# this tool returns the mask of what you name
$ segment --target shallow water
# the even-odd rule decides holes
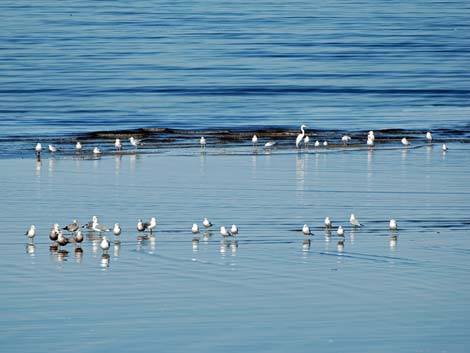
[[[467,268],[470,249],[466,240],[470,231],[468,174],[469,148],[455,148],[444,155],[438,146],[423,148],[362,151],[229,155],[202,153],[109,156],[94,160],[44,158],[41,163],[31,159],[0,159],[3,188],[7,194],[2,204],[1,241],[0,344],[3,350],[37,352],[45,350],[78,351],[225,351],[308,352],[314,347],[320,351],[387,352],[406,351],[465,352],[468,341],[470,283]],[[120,222],[123,228],[119,244],[112,244],[107,259],[94,241],[86,237],[82,254],[75,254],[73,243],[66,246],[67,254],[50,252],[48,234],[52,223],[68,224],[74,217],[84,223],[97,214],[104,225]],[[159,219],[154,239],[137,241],[136,218],[147,219],[154,215]],[[216,225],[209,237],[201,233],[198,251],[192,249],[191,223],[200,223],[205,215]],[[321,226],[326,215],[330,215],[334,224],[345,227],[344,249],[339,248],[335,231],[328,237]],[[217,227],[234,223],[239,225],[240,234],[223,242]],[[33,247],[28,247],[23,233],[31,222],[39,228]],[[303,249],[304,235],[299,231],[305,222],[313,228],[310,249]],[[366,226],[355,231],[349,227],[348,217],[353,211]],[[395,233],[388,230],[388,219],[397,218],[400,230]]]

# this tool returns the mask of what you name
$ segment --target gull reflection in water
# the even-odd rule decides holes
[[[234,240],[230,243],[230,246],[229,244],[232,254],[232,256],[236,256],[236,255],[238,248],[238,241]]]
[[[76,264],[77,263],[82,263],[83,257],[83,249],[80,247],[76,247],[74,251]]]
[[[28,243],[26,246],[26,253],[32,257],[36,257],[35,256],[36,247],[34,243]]]
[[[48,160],[48,170],[49,174],[53,174],[55,170],[56,166],[56,161],[55,157],[50,157]]]
[[[202,235],[202,240],[206,243],[207,243],[212,235],[211,231],[209,230],[205,231],[204,231]]]
[[[35,172],[36,170],[36,176],[40,176],[41,174],[42,165],[42,161],[36,161]]]
[[[358,230],[356,228],[352,228],[350,232],[350,238],[351,244],[354,244],[354,241],[356,237]]]
[[[225,239],[221,241],[220,246],[220,254],[223,256],[225,256],[228,246],[228,244],[226,240]]]
[[[114,243],[113,252],[113,256],[116,258],[118,258],[120,254],[121,242],[119,240],[115,240]]]
[[[393,252],[396,248],[397,244],[397,238],[398,238],[396,234],[392,234],[390,237],[390,248]]]
[[[100,267],[103,269],[107,269],[109,267],[110,261],[110,255],[106,253],[101,255]]]
[[[302,251],[304,252],[308,252],[310,250],[311,244],[311,240],[308,238],[307,238],[303,240],[302,245]]]
[[[193,237],[192,242],[192,248],[193,252],[198,252],[199,246],[199,238],[197,237]]]
[[[122,155],[121,153],[114,155],[115,167],[115,174],[117,175],[119,174],[121,169]]]
[[[200,173],[203,177],[204,176],[206,175],[206,169],[207,171],[206,164],[206,153],[203,149],[200,154]]]

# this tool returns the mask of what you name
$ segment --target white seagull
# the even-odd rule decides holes
[[[448,148],[446,144],[444,144],[442,145],[442,149],[445,153],[448,149]]]
[[[410,144],[407,138],[405,136],[403,139],[402,137],[401,143],[405,146],[409,146]]]
[[[253,146],[254,148],[257,144],[258,140],[258,138],[256,134],[255,135],[254,134],[252,138],[251,142],[252,141]]]
[[[202,149],[205,149],[207,143],[205,137],[203,136],[202,135],[199,142],[200,144]]]
[[[315,147],[319,147],[320,146],[320,142],[318,141],[316,141],[314,145]]]
[[[36,233],[36,229],[35,225],[31,225],[28,230],[27,230],[25,234],[28,238],[32,240],[35,237]]]
[[[157,222],[156,217],[152,217],[150,221],[150,223],[144,223],[144,229],[147,230],[152,234],[153,229],[156,228],[157,224]]]
[[[115,236],[119,236],[121,233],[121,228],[119,223],[115,223],[113,229],[113,233]]]
[[[299,148],[303,139],[304,139],[305,133],[304,128],[305,128],[308,126],[304,124],[300,126],[301,133],[297,136],[296,141],[296,148]]]
[[[372,138],[369,136],[367,140],[367,146],[372,147],[374,146],[374,138]]]
[[[139,218],[137,223],[137,227],[136,225],[138,231],[141,232],[145,230],[145,227],[143,222],[142,219]]]
[[[58,148],[50,144],[48,146],[48,150],[52,153],[54,153],[58,151]]]
[[[375,143],[375,138],[374,131],[370,130],[372,131],[369,131],[368,135],[368,139],[371,139],[373,143],[374,141]]]
[[[92,230],[99,233],[105,232],[109,232],[110,230],[110,229],[104,226],[99,224],[97,220],[95,221],[94,221],[92,226]]]
[[[117,139],[116,137],[115,142],[114,144],[117,151],[121,151],[122,150],[122,146],[121,141],[118,137]]]
[[[238,234],[238,230],[239,231],[237,226],[234,224],[232,224],[230,231],[233,234],[231,235],[235,235]]]
[[[36,154],[38,158],[40,158],[41,150],[42,152],[42,147],[41,143],[37,143],[36,147],[35,148]]]
[[[199,228],[197,224],[195,222],[192,226],[191,230],[193,234],[195,234],[199,233]]]
[[[110,243],[106,237],[107,236],[104,236],[101,241],[100,246],[104,253],[105,251],[107,252],[110,247]]]
[[[265,142],[264,147],[269,148],[273,147],[276,143],[277,142],[271,141],[270,141],[266,143]]]
[[[331,221],[330,217],[328,216],[327,216],[324,221],[325,226],[326,228],[330,228],[332,224]]]
[[[302,229],[303,234],[306,235],[311,235],[313,234],[310,229],[308,225],[306,224],[305,223]]]
[[[324,147],[327,147],[328,146],[328,142],[326,141],[324,141],[323,144]]]
[[[230,236],[232,235],[230,231],[229,231],[223,226],[221,226],[220,229],[220,234],[225,237]]]
[[[342,136],[342,142],[345,144],[343,145],[347,145],[351,140],[351,137],[347,135],[343,135],[345,136]]]
[[[428,142],[431,142],[433,138],[432,134],[431,132],[427,132],[426,134],[426,138]]]
[[[359,221],[355,216],[353,213],[351,213],[350,218],[350,223],[355,227],[361,227],[362,225]]]
[[[304,142],[305,148],[308,148],[308,143],[309,145],[310,140],[309,136],[305,136],[304,138]]]
[[[390,230],[396,230],[398,229],[397,225],[397,221],[395,219],[391,219],[389,223],[389,226]]]
[[[72,223],[63,228],[65,230],[69,232],[75,232],[80,228],[78,223],[77,219],[74,219]]]
[[[82,150],[82,146],[81,142],[77,141],[75,147],[75,148],[77,152],[81,152]]]
[[[344,228],[343,230],[342,226],[339,226],[337,230],[337,235],[341,237],[344,236]]]
[[[100,153],[101,155],[101,152],[99,148],[97,147],[96,146],[93,150],[93,154],[99,155]]]
[[[208,228],[211,227],[212,227],[212,223],[208,220],[209,219],[205,217],[202,223],[204,227]]]
[[[137,148],[139,144],[140,145],[141,144],[141,140],[137,139],[132,136],[129,139],[130,144],[133,146]]]

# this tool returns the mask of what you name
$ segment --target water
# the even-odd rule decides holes
[[[171,2],[154,1],[65,3],[61,1],[22,2],[2,1],[0,28],[0,172],[1,187],[0,226],[0,351],[124,352],[131,351],[311,352],[313,347],[323,352],[467,352],[469,319],[468,236],[470,230],[469,171],[470,5],[464,1],[375,1],[277,2]],[[48,234],[53,223],[68,224],[75,217],[83,224],[96,214],[105,226],[120,222],[123,230],[118,243],[113,236],[109,254],[102,254],[97,235],[88,234],[79,252],[72,243],[62,251],[51,249]],[[329,148],[311,148],[298,155],[293,145],[301,123],[308,123],[311,141],[329,141]],[[159,218],[155,238],[140,240],[135,228],[138,217],[147,220],[152,216]],[[200,223],[205,215],[216,225],[210,233],[200,233],[198,250],[192,249],[191,223]],[[321,225],[326,214],[345,229],[344,245],[333,229],[330,235]],[[40,162],[35,160],[34,145],[54,143],[62,149],[54,156],[44,151]],[[240,227],[240,236],[223,240],[217,227],[234,223]],[[310,247],[305,248],[301,227],[305,222],[313,228]],[[352,230],[347,220],[353,211],[366,227]],[[363,146],[369,129],[376,129],[376,148]],[[32,245],[23,234],[32,223],[39,231]],[[144,145],[134,150],[126,141],[132,135],[143,139]],[[126,142],[122,153],[114,152],[113,141],[117,136]],[[388,230],[389,218],[398,219],[398,233]],[[85,151],[78,155],[73,148],[76,140],[83,141]],[[350,147],[340,142],[344,132],[353,137]],[[204,152],[198,144],[201,134],[209,141]],[[426,130],[433,130],[434,143],[424,141]],[[278,142],[272,150],[261,147],[269,139]],[[259,147],[250,145],[253,132],[260,137]],[[99,145],[104,155],[92,156],[91,148]],[[404,135],[412,142],[408,149],[399,144]],[[446,154],[439,145],[450,145]]]

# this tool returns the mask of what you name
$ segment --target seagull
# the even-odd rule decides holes
[[[432,134],[431,132],[427,132],[426,134],[426,138],[428,142],[431,142],[433,138]]]
[[[86,224],[81,227],[83,228],[92,229],[93,225],[94,222],[98,222],[98,218],[97,216],[93,216],[91,221],[90,221]]]
[[[339,226],[337,230],[337,235],[341,237],[344,236],[344,231],[342,227],[343,226]]]
[[[81,142],[77,141],[75,147],[76,151],[80,153],[82,150],[82,146]]]
[[[332,224],[331,221],[330,217],[328,216],[327,216],[324,221],[325,226],[326,228],[330,228]]]
[[[328,146],[328,142],[326,141],[324,141],[323,144],[324,147],[327,147]]]
[[[78,229],[74,236],[73,235],[72,240],[76,243],[80,244],[83,240],[84,238],[83,234],[80,229]]]
[[[152,217],[150,221],[150,223],[144,223],[144,230],[149,230],[150,232],[150,234],[152,234],[152,230],[157,227],[157,222],[156,217]]]
[[[305,136],[304,138],[304,142],[305,148],[308,148],[308,143],[309,145],[310,140],[309,136]]]
[[[232,224],[230,231],[232,235],[234,235],[238,234],[238,230],[239,231],[237,226],[234,224]]]
[[[140,145],[141,144],[141,140],[137,139],[135,139],[132,135],[129,139],[130,144],[135,147],[137,148],[139,144]]]
[[[101,152],[99,148],[97,147],[96,146],[93,150],[93,154],[99,155],[100,153],[101,155]]]
[[[212,223],[205,217],[202,223],[204,227],[208,228],[211,227],[212,227]]]
[[[37,143],[36,147],[35,148],[37,158],[40,159],[40,155],[42,150],[42,146],[41,143]]]
[[[137,224],[137,229],[140,233],[141,232],[145,230],[144,222],[143,224],[142,219],[139,218]]]
[[[304,128],[305,128],[308,126],[303,124],[300,128],[301,132],[297,137],[296,140],[296,148],[300,148],[302,146],[300,146],[304,138],[305,134]]]
[[[106,237],[107,236],[104,236],[101,241],[100,246],[103,251],[103,252],[107,252],[110,247],[110,243]]]
[[[315,147],[319,147],[320,146],[320,142],[318,141],[316,141],[314,145]]]
[[[396,230],[398,229],[397,225],[397,221],[395,219],[391,219],[389,223],[389,226],[390,230]]]
[[[367,140],[367,146],[372,147],[374,146],[374,138],[372,138],[369,136]]]
[[[48,146],[48,150],[52,153],[54,153],[58,151],[58,148],[50,144]]]
[[[254,136],[253,134],[252,140],[251,140],[254,148],[255,147],[256,147],[258,140],[258,138],[256,134]]]
[[[355,216],[353,213],[350,216],[350,223],[355,227],[361,227],[362,225],[359,221]]]
[[[121,233],[121,228],[119,224],[120,223],[115,223],[113,229],[113,233],[115,236],[119,236]]]
[[[98,221],[94,221],[92,227],[93,231],[100,233],[105,232],[109,232],[110,230],[110,229],[104,226],[99,224]]]
[[[65,230],[69,232],[74,232],[78,230],[79,229],[79,225],[76,219],[74,219],[72,223],[63,228],[63,230]]]
[[[303,234],[306,235],[311,235],[313,234],[310,229],[308,225],[306,224],[305,223],[302,229]]]
[[[270,142],[265,143],[264,147],[269,148],[273,147],[276,143],[277,142],[272,141],[268,141]]]
[[[195,234],[199,233],[199,228],[197,224],[195,222],[192,226],[191,230],[193,234]]]
[[[232,235],[230,231],[229,231],[223,226],[221,226],[220,229],[220,234],[225,237],[230,236]]]
[[[202,149],[205,149],[206,145],[206,140],[204,136],[201,136],[200,141],[199,140]]]
[[[59,229],[57,240],[58,245],[60,246],[64,246],[68,244],[69,243],[69,239],[65,237],[63,232],[60,230]]]
[[[369,131],[368,135],[368,139],[371,139],[373,143],[374,141],[375,143],[375,138],[374,131],[370,130],[372,131]]]
[[[445,153],[448,149],[448,148],[446,144],[444,144],[442,145],[442,149]]]
[[[347,135],[343,135],[345,136],[342,136],[342,142],[345,144],[343,145],[347,145],[351,140],[351,137]]]
[[[27,231],[26,230],[25,236],[26,234],[28,238],[32,240],[35,237],[36,233],[36,229],[35,225],[31,225]]]
[[[51,241],[55,241],[59,238],[58,237],[60,231],[59,228],[59,224],[57,223],[56,222],[53,226],[53,227],[50,232],[49,237]]]
[[[403,139],[402,137],[401,143],[405,146],[409,146],[410,144],[407,138],[405,136]]]
[[[122,150],[122,146],[121,141],[118,137],[117,139],[116,137],[115,142],[114,144],[117,151],[121,151]]]

